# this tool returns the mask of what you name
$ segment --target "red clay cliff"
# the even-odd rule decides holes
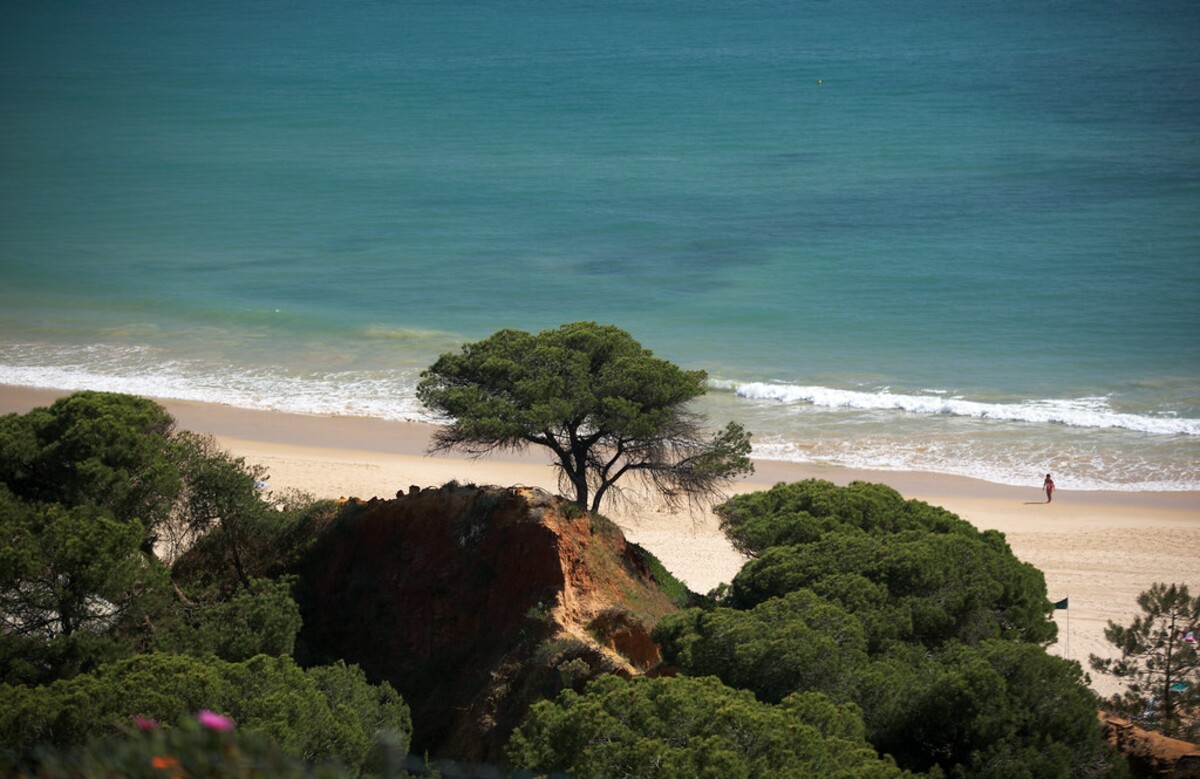
[[[649,632],[660,616],[678,608],[659,588],[644,551],[626,542],[618,528],[536,488],[463,488],[453,484],[439,489],[413,490],[390,501],[353,502],[315,541],[302,566],[300,599],[304,615],[300,652],[314,663],[337,657],[361,665],[371,678],[391,682],[413,708],[415,752],[464,760],[497,760],[501,746],[531,703],[604,672],[638,674],[655,666],[660,658]]]

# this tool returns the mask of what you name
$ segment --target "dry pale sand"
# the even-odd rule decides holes
[[[1136,596],[1155,582],[1179,582],[1200,593],[1200,493],[1072,492],[1068,474],[1055,474],[1059,485],[1054,502],[1046,505],[1037,479],[1027,488],[1008,487],[964,478],[921,473],[879,472],[765,461],[757,463],[757,474],[734,485],[735,493],[764,489],[778,482],[820,477],[842,485],[858,479],[887,483],[906,496],[948,508],[981,529],[1001,530],[1017,556],[1043,570],[1051,600],[1069,598],[1070,609],[1055,611],[1061,637],[1051,652],[1087,663],[1088,653],[1111,654],[1102,632],[1108,619],[1126,624],[1137,613]],[[543,457],[506,454],[479,461],[425,453],[432,428],[428,425],[260,412],[206,404],[165,401],[181,428],[211,434],[230,452],[269,469],[271,489],[296,488],[318,497],[391,497],[413,485],[425,487],[456,480],[462,483],[539,486],[556,491],[555,472]],[[635,499],[607,511],[635,542],[645,546],[692,589],[703,593],[733,577],[743,561],[722,536],[710,511],[668,513],[653,501]],[[59,392],[0,386],[0,413],[21,412],[52,402]],[[1105,695],[1116,689],[1108,679],[1098,678],[1093,685]]]

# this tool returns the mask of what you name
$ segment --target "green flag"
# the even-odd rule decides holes
[[[1054,609],[1058,610],[1061,609],[1068,609],[1069,607],[1068,600],[1069,602],[1069,597],[1068,597],[1054,603]]]

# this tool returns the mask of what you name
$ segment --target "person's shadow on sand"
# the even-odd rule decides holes
[[[1045,505],[1050,503],[1052,501],[1026,501],[1023,505]]]

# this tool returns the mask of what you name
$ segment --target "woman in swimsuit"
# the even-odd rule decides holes
[[[1052,498],[1052,494],[1055,488],[1055,486],[1050,474],[1046,474],[1043,485],[1043,488],[1047,497],[1047,503],[1051,502]]]

